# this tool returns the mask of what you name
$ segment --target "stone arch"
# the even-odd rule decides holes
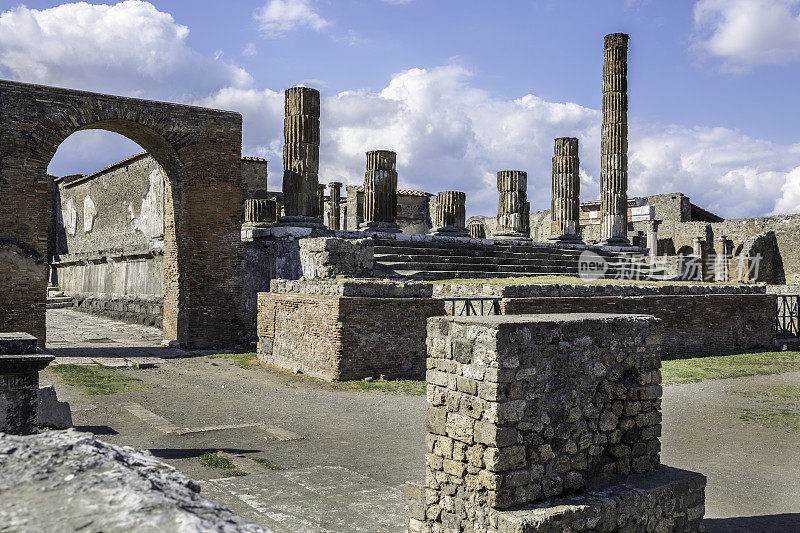
[[[89,129],[102,129],[128,137],[150,153],[163,168],[170,184],[165,189],[164,338],[195,346],[228,345],[236,343],[241,324],[239,308],[241,293],[239,228],[241,203],[241,116],[236,113],[5,81],[0,80],[0,240],[7,238],[26,245],[42,258],[46,255],[47,168],[59,145],[74,132]],[[3,297],[0,313],[0,330],[29,332],[44,342],[46,273],[42,263],[40,278],[12,297]],[[13,285],[14,279],[0,280],[0,292]]]
[[[678,250],[676,255],[687,256],[693,255],[694,253],[693,247],[688,245],[685,245]]]

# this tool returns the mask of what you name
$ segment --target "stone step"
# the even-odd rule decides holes
[[[48,296],[46,304],[46,309],[54,309],[63,308],[74,307],[74,298],[69,296],[63,296],[63,292],[61,296]]]
[[[446,249],[424,248],[398,247],[394,248],[386,247],[376,247],[374,254],[376,257],[389,255],[422,256],[439,256],[443,257],[450,256],[487,257],[503,257],[525,259],[573,258],[577,259],[581,253],[554,251],[526,252],[522,251],[510,251],[499,249]]]

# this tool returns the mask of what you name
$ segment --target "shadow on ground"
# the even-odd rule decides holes
[[[790,513],[784,514],[730,518],[718,519],[705,519],[703,522],[708,533],[764,533],[781,532],[800,531],[800,513]]]
[[[151,448],[147,450],[157,457],[164,459],[182,459],[198,457],[211,453],[224,452],[232,455],[236,455],[258,453],[260,453],[264,450],[253,449],[247,450],[243,449],[225,448],[205,448],[201,449],[193,448],[167,448],[155,449]]]

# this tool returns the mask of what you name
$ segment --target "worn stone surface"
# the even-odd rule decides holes
[[[555,138],[554,156],[552,160],[552,193],[551,212],[552,222],[551,227],[553,235],[551,238],[567,241],[580,241],[579,233],[580,187],[578,143],[578,138]]]
[[[522,239],[529,237],[529,223],[530,205],[527,199],[527,172],[515,170],[505,170],[497,172],[497,185],[499,193],[497,227],[491,238],[499,238]]]
[[[31,354],[36,352],[37,343],[37,339],[33,336],[29,334],[20,332],[11,332],[9,333],[0,333],[0,355],[8,355]]]
[[[37,432],[37,418],[39,378],[38,373],[54,360],[54,356],[48,355],[23,354],[25,355],[0,355],[0,433],[4,432],[16,435],[28,435]]]
[[[397,221],[397,188],[396,153],[388,150],[377,150],[366,153],[367,162],[364,183],[364,222],[360,224],[359,229],[396,233],[400,231]]]
[[[89,529],[96,531],[166,531],[187,532],[206,531],[237,532],[267,532],[265,528],[244,521],[220,505],[200,495],[200,486],[170,466],[157,460],[147,452],[107,444],[94,439],[92,434],[70,431],[50,431],[28,437],[0,436],[0,516],[5,527],[18,531],[51,531]]]
[[[628,108],[627,83],[627,55],[629,35],[621,33],[613,33],[605,36],[603,72],[603,119],[601,145],[601,191],[600,208],[601,240],[611,243],[627,243],[628,217],[628,203],[627,192],[628,184],[627,161],[628,133],[627,112]]]
[[[68,402],[58,401],[57,395],[54,385],[38,388],[38,425],[58,429],[67,429],[73,426],[70,406]]]
[[[371,277],[373,269],[373,247],[369,239],[361,239],[351,240],[332,237],[319,237],[300,240],[299,246],[299,256],[303,276],[307,278],[330,278],[338,276],[359,277]]]
[[[170,185],[164,190],[164,328],[166,337],[199,346],[229,344],[238,330],[241,286],[239,279],[239,225],[242,203],[241,180],[241,115],[235,113],[7,81],[0,82],[0,113],[4,117],[0,142],[4,154],[0,168],[0,196],[5,202],[0,215],[0,328],[6,331],[25,331],[37,337],[42,346],[46,340],[45,317],[47,234],[47,167],[61,142],[80,129],[104,129],[127,136],[150,153],[165,171]]]

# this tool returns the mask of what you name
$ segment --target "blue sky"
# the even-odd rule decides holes
[[[629,76],[631,136],[630,191],[632,195],[680,191],[727,218],[800,211],[800,102],[796,95],[800,79],[800,0],[607,0],[561,1],[351,0],[167,1],[121,3],[0,2],[0,77],[232,109],[244,114],[244,153],[270,158],[270,189],[280,187],[281,103],[283,89],[300,83],[321,89],[323,100],[320,181],[361,182],[365,149],[386,148],[398,150],[400,186],[431,191],[454,189],[468,192],[468,212],[490,214],[497,208],[492,173],[505,168],[527,169],[534,210],[549,207],[549,166],[553,137],[571,135],[581,138],[583,199],[598,195],[602,44],[606,32],[630,33]],[[138,149],[107,134],[84,132],[66,140],[50,167],[52,173],[87,172]]]

